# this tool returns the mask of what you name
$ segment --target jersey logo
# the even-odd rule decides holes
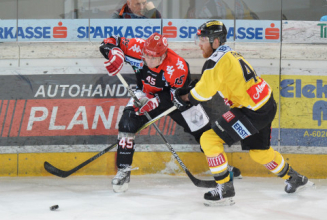
[[[156,74],[152,72],[149,70],[147,72],[148,74],[154,76],[152,77],[157,77],[158,74]]]
[[[218,121],[215,121],[215,125],[223,132],[225,131],[220,125]]]
[[[232,51],[232,49],[228,46],[223,45],[217,48],[219,49],[217,50],[225,52],[230,51]]]
[[[173,66],[167,66],[167,67],[166,71],[167,69],[167,73],[170,77],[170,79],[172,75],[175,70]]]
[[[139,45],[134,44],[129,50],[132,50],[137,53],[139,53],[143,50],[141,50]]]
[[[142,69],[143,67],[143,61],[141,60],[134,59],[128,56],[125,56],[125,61],[129,63],[131,65],[138,68],[138,69]]]
[[[231,112],[229,111],[222,115],[222,117],[228,122],[230,122],[234,117],[235,119],[235,115]]]
[[[145,40],[140,38],[136,38],[136,42],[138,43],[142,43],[146,41]]]
[[[262,82],[253,86],[247,90],[247,92],[253,101],[253,102],[257,104],[258,103],[264,99],[268,94],[269,92],[269,87],[267,83],[263,80],[262,81]]]
[[[176,65],[178,70],[179,69],[186,71],[184,68],[184,66],[183,62],[179,60],[179,57]]]
[[[243,124],[238,120],[237,122],[232,125],[232,127],[237,134],[243,139],[244,139],[249,136],[251,135],[251,134]]]

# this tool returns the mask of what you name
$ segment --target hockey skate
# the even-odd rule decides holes
[[[217,186],[215,189],[208,192],[204,194],[204,198],[205,200],[204,205],[207,206],[226,206],[235,204],[233,197],[235,196],[235,192],[232,180],[228,182],[223,184],[217,184]]]
[[[128,189],[128,185],[130,181],[130,178],[131,170],[139,169],[137,168],[133,168],[130,166],[128,166],[123,168],[118,168],[117,174],[116,175],[113,179],[112,181],[113,189],[114,192],[119,193],[126,192]]]
[[[230,165],[228,165],[228,171],[230,172],[231,178],[232,179],[242,179],[241,171],[237,168]]]
[[[308,180],[309,179],[305,176],[301,175],[292,169],[292,167],[291,166],[288,172],[288,175],[290,175],[290,178],[284,182],[286,183],[285,190],[288,193],[292,193],[300,191],[308,187],[314,186],[314,183]]]

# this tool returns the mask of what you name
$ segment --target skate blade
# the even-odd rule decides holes
[[[128,183],[124,183],[123,185],[113,185],[113,191],[116,193],[122,193],[127,191],[128,189]]]
[[[230,206],[235,204],[234,199],[233,201],[233,197],[229,197],[231,198],[227,198],[220,200],[215,200],[217,201],[211,200],[205,200],[204,205],[207,206]]]
[[[312,182],[308,180],[308,182],[304,185],[297,188],[295,192],[299,192],[305,190],[309,188],[315,188],[315,183]]]

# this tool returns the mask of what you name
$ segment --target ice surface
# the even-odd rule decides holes
[[[204,220],[238,220],[264,220],[296,220],[327,219],[327,180],[312,180],[316,185],[315,189],[310,188],[297,194],[285,194],[283,180],[276,178],[262,178],[246,177],[234,180],[236,194],[235,199],[236,205],[225,207],[207,207],[203,205],[203,194],[210,189],[195,187],[189,179],[185,176],[154,175],[136,176],[132,175],[129,189],[126,193],[118,194],[112,191],[111,183],[112,176],[72,176],[65,179],[54,177],[0,177],[0,220],[74,220],[125,220],[191,220],[195,219]],[[59,204],[59,209],[55,211],[50,211],[50,206]]]

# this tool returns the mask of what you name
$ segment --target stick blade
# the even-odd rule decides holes
[[[70,175],[70,173],[65,171],[63,171],[55,167],[46,161],[44,163],[44,167],[46,171],[56,176],[64,178]]]
[[[201,180],[196,178],[187,170],[186,169],[186,173],[189,177],[195,186],[205,188],[215,188],[217,185],[218,184],[214,181],[216,180]]]
[[[208,188],[214,188],[218,185],[217,184],[214,180],[201,180],[197,179],[194,181],[193,182],[197,187]]]

